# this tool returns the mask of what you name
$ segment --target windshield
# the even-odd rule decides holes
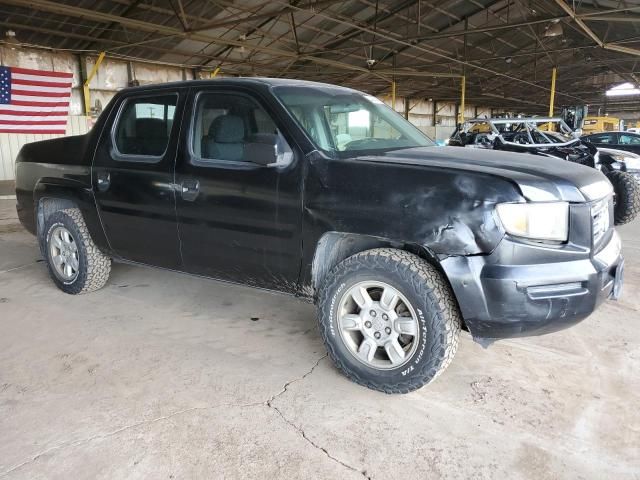
[[[319,148],[341,157],[348,157],[360,152],[383,151],[414,147],[433,146],[433,142],[415,127],[377,98],[358,92],[338,87],[324,86],[282,86],[273,88],[275,93],[281,101]]]

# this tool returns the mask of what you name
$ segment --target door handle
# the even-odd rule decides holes
[[[97,188],[100,192],[104,192],[105,191],[109,188],[110,184],[110,173],[108,172],[98,172],[97,175]]]
[[[199,180],[187,180],[182,182],[181,187],[181,192],[183,200],[188,201],[194,201],[198,195],[199,191]]]

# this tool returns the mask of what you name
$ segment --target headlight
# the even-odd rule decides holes
[[[569,207],[568,202],[549,202],[547,203],[505,203],[497,205],[497,213],[506,231],[514,236],[538,240],[566,241],[568,239]]]

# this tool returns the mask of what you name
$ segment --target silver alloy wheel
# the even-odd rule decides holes
[[[407,299],[395,288],[383,282],[373,281],[364,281],[353,286],[342,295],[337,313],[339,329],[341,337],[354,357],[369,367],[382,370],[395,369],[409,361],[418,347],[420,332],[419,325],[415,311]]]
[[[56,226],[52,231],[49,242],[50,255],[56,275],[65,282],[73,281],[77,277],[79,270],[79,255],[77,245],[69,230],[62,226]]]

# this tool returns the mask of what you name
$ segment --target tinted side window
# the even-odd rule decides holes
[[[203,93],[197,97],[197,103],[194,116],[192,138],[192,150],[195,156],[202,160],[246,161],[244,153],[246,144],[252,141],[252,137],[261,134],[278,134],[278,130],[272,119],[266,111],[251,99],[241,95],[214,93]]]
[[[627,134],[620,134],[620,144],[629,145],[640,145],[640,136],[633,135]]]
[[[609,134],[601,134],[599,135],[593,135],[588,137],[590,142],[594,143],[611,144],[615,142],[615,135]]]
[[[178,95],[173,93],[168,95],[139,97],[127,99],[119,116],[117,125],[114,130],[114,144],[121,155],[144,156],[158,157],[163,155],[167,148],[173,123]]]

